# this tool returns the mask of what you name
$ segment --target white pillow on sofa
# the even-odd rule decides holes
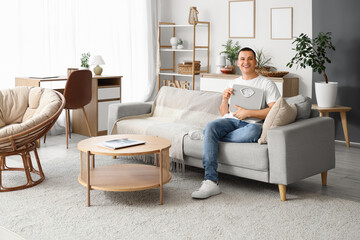
[[[295,105],[293,104],[289,105],[282,97],[280,97],[273,106],[269,112],[263,124],[263,127],[261,136],[258,141],[259,144],[262,144],[267,143],[267,131],[272,128],[285,125],[294,122],[296,118],[297,113],[297,109]]]

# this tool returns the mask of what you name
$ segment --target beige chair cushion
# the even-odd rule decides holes
[[[18,87],[11,89],[5,89],[0,91],[0,127],[4,127],[6,125],[17,123],[21,123],[25,112],[28,107],[28,102],[30,87]]]
[[[53,90],[36,87],[19,87],[12,89],[8,89],[0,91],[0,98],[8,100],[6,101],[0,101],[0,125],[3,121],[6,124],[1,126],[0,133],[0,138],[16,134],[22,132],[42,123],[53,115],[58,110],[61,105],[61,100],[57,94]],[[14,120],[11,123],[10,120]],[[18,109],[14,107],[18,107]]]
[[[267,143],[267,131],[272,128],[285,125],[294,122],[297,114],[297,109],[295,105],[293,104],[289,105],[282,97],[278,99],[269,112],[264,122],[261,136],[258,141],[259,144]]]

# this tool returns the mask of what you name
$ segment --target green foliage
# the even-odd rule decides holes
[[[266,57],[263,51],[263,49],[259,50],[256,50],[256,54],[257,66],[260,67],[273,67],[270,64],[271,58]]]
[[[325,82],[328,83],[327,74],[326,76],[325,70],[326,68],[325,63],[331,63],[331,61],[326,55],[326,49],[336,50],[331,41],[332,39],[331,32],[324,33],[320,32],[317,38],[311,39],[305,34],[302,34],[294,40],[293,44],[296,44],[295,48],[293,48],[297,53],[286,66],[291,68],[294,64],[301,68],[306,68],[307,65],[312,68],[314,72],[322,73],[325,79]]]
[[[84,53],[80,56],[82,56],[81,59],[81,67],[84,67],[89,68],[89,64],[88,62],[90,57],[90,53],[88,52],[89,53]]]
[[[238,57],[238,53],[241,48],[238,41],[233,44],[233,42],[232,40],[228,40],[225,45],[224,43],[222,46],[225,47],[225,50],[220,53],[225,53],[227,54],[226,59],[228,59],[230,61],[231,65],[235,65],[236,60],[237,62]]]
[[[180,45],[183,45],[183,41],[180,37],[177,42],[179,46]]]

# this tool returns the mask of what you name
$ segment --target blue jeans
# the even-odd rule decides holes
[[[234,142],[239,143],[256,142],[259,138],[261,134],[262,130],[262,126],[255,124],[250,124],[246,122],[240,120],[228,118],[221,118],[208,123],[205,128],[204,133],[203,163],[205,171],[205,180],[211,180],[217,183],[218,179],[218,175],[217,171],[218,165],[217,161],[218,151],[218,145],[219,141],[226,142]]]

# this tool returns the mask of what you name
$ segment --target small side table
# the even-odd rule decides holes
[[[350,148],[350,144],[348,132],[348,128],[347,121],[346,112],[350,111],[352,109],[351,107],[335,105],[337,106],[330,108],[324,108],[318,107],[318,105],[317,104],[313,104],[312,107],[312,109],[318,110],[320,114],[320,117],[323,117],[325,113],[326,118],[327,117],[329,117],[329,113],[332,112],[339,112],[340,114],[342,124],[344,135],[346,142],[346,146]]]

